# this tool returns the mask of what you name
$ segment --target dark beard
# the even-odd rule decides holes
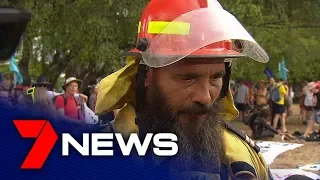
[[[168,104],[168,100],[157,85],[153,84],[148,90],[146,100],[146,105],[142,109],[140,114],[139,112],[139,122],[143,124],[143,130],[147,133],[173,133],[177,135],[178,139],[179,154],[169,163],[174,166],[187,171],[198,170],[211,172],[219,169],[221,159],[223,155],[223,151],[222,147],[223,139],[222,131],[223,127],[223,118],[216,112],[221,112],[222,107],[216,103],[209,105],[204,105],[197,103],[192,104],[186,107],[180,108],[178,112],[172,112],[170,105]],[[201,124],[196,124],[197,119],[189,120],[182,125],[177,120],[180,114],[206,115],[205,121]]]

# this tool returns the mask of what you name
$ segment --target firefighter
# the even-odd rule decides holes
[[[96,114],[102,114],[117,109],[121,109],[115,119],[105,126],[105,132],[117,132],[129,137],[130,133],[138,133],[143,138],[147,132],[169,132],[177,134],[179,142],[179,152],[178,161],[171,159],[169,167],[178,167],[189,178],[213,177],[223,179],[231,178],[240,179],[272,179],[267,166],[258,148],[250,138],[242,132],[233,127],[229,122],[233,120],[238,115],[238,111],[234,107],[231,93],[229,89],[229,82],[231,71],[231,61],[236,58],[247,56],[260,62],[268,62],[269,58],[267,54],[243,27],[234,16],[228,12],[215,0],[151,0],[142,13],[138,28],[137,48],[125,54],[127,58],[127,66],[103,79],[99,87],[96,109]]]

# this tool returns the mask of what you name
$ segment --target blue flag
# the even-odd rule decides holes
[[[287,72],[289,72],[289,71],[286,67],[284,58],[279,65],[279,70],[280,76],[279,77],[285,81],[287,81]]]
[[[15,57],[13,55],[10,59],[10,67],[9,71],[12,72],[14,72],[16,75],[17,84],[22,84],[23,82],[23,77],[20,72],[18,67],[15,61]]]
[[[267,75],[268,79],[273,78],[274,78],[274,76],[272,72],[267,65],[264,71],[265,74]]]

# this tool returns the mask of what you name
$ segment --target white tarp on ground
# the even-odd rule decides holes
[[[256,144],[260,147],[261,151],[262,154],[267,164],[269,165],[275,160],[277,156],[289,150],[292,150],[299,147],[303,146],[303,144],[287,143],[276,142],[268,141],[264,141],[260,142],[256,142]],[[284,180],[288,177],[292,175],[303,175],[316,180],[318,179],[320,180],[320,176],[316,174],[304,171],[300,169],[272,169],[270,170],[275,180]]]
[[[86,104],[82,104],[81,106],[83,114],[84,112],[86,123],[89,124],[96,124],[98,121],[98,116],[96,115],[95,114]],[[49,96],[52,98],[55,96],[59,95],[61,93],[57,93],[52,91],[48,91]],[[76,94],[75,97],[79,97],[79,94]]]
[[[260,147],[261,151],[262,154],[267,164],[269,165],[275,160],[277,156],[289,150],[292,150],[299,147],[303,146],[303,144],[285,143],[268,141],[264,141],[262,142],[256,142],[256,144]]]
[[[298,169],[271,169],[271,175],[272,173],[274,179],[277,180],[284,180],[288,177],[294,175],[301,175],[306,176],[312,179],[316,180],[320,180],[320,175],[315,174],[310,172],[306,172],[302,170]]]
[[[303,170],[312,171],[320,171],[320,162],[317,163],[304,165],[300,165],[298,168]]]

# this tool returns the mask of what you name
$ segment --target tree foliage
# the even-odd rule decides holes
[[[295,82],[299,82],[303,80],[316,79],[320,76],[320,71],[316,71],[320,68],[318,61],[320,60],[320,52],[318,49],[320,46],[320,34],[318,30],[320,29],[320,1],[316,0],[306,0],[302,1],[298,0],[220,0],[224,7],[236,16],[241,23],[245,26],[260,45],[266,50],[270,57],[268,65],[272,70],[275,75],[278,75],[278,65],[282,59],[286,59],[286,66],[290,71],[288,75],[289,81]],[[244,78],[254,80],[264,79],[267,77],[262,73],[266,65],[246,60],[235,62],[233,76],[236,78]]]
[[[135,46],[136,38],[137,23],[142,9],[146,4],[146,0],[140,0],[135,2],[127,0],[122,1],[110,0],[44,0],[40,1],[34,0],[16,0],[3,2],[1,5],[9,5],[21,7],[25,7],[32,12],[33,17],[24,36],[20,52],[20,59],[19,66],[27,84],[30,84],[30,77],[29,64],[39,64],[39,71],[41,75],[48,76],[53,83],[57,82],[58,78],[61,73],[66,73],[66,76],[74,76],[83,79],[85,86],[92,80],[109,74],[121,67],[120,52],[125,51]]]
[[[4,6],[8,5],[28,8],[32,12],[33,17],[24,36],[19,53],[19,66],[26,83],[30,83],[30,76],[40,75],[46,75],[53,83],[57,82],[61,73],[66,73],[66,76],[75,76],[84,80],[84,85],[99,77],[103,77],[113,72],[122,66],[123,60],[120,56],[121,52],[126,51],[134,47],[136,42],[136,35],[139,18],[143,9],[148,1],[144,0],[64,0],[2,0],[0,4]],[[298,82],[306,78],[316,79],[320,74],[318,62],[320,55],[319,47],[320,31],[320,0],[219,0],[223,7],[237,17],[237,18],[267,52],[270,57],[269,67],[273,70],[274,75],[278,73],[278,63],[285,58],[287,66],[290,71],[288,76],[290,81]],[[263,72],[266,65],[244,59],[234,61],[233,70],[233,77],[254,80],[265,79]],[[30,70],[30,67],[36,67],[38,71]]]

